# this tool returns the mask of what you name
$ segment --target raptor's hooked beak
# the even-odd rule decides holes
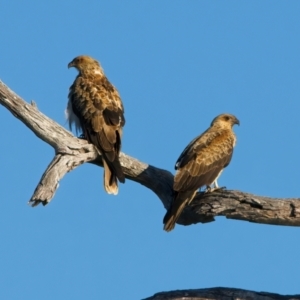
[[[74,62],[72,61],[68,64],[68,68],[74,67]]]
[[[240,122],[236,117],[235,120],[234,124],[240,125]]]

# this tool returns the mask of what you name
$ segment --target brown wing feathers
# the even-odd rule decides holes
[[[175,227],[175,224],[179,217],[185,206],[191,202],[199,188],[206,185],[207,186],[211,185],[219,175],[222,170],[228,165],[231,159],[235,142],[235,136],[232,130],[232,126],[240,123],[235,116],[227,114],[222,114],[214,119],[210,128],[201,135],[194,139],[184,150],[177,161],[175,168],[177,171],[174,180],[173,188],[175,192],[173,201],[163,220],[164,224],[164,230],[169,231]]]
[[[80,72],[70,88],[69,99],[72,104],[73,113],[78,117],[82,131],[86,139],[91,143],[95,145],[102,155],[104,166],[104,184],[105,188],[108,193],[117,194],[118,190],[117,178],[121,182],[126,181],[119,160],[119,156],[121,145],[122,128],[125,124],[124,111],[122,103],[118,93],[112,84],[107,80],[99,63],[90,57],[86,56],[79,56],[70,63],[68,67],[74,67]]]

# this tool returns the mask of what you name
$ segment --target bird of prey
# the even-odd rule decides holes
[[[89,56],[82,55],[75,58],[68,64],[68,68],[75,67],[79,73],[70,88],[68,97],[69,99],[66,111],[66,115],[69,122],[70,130],[74,122],[76,130],[82,130],[83,136],[86,139],[96,147],[102,156],[104,168],[104,187],[107,193],[116,195],[118,192],[118,180],[123,183],[125,182],[125,177],[122,170],[119,159],[119,155],[121,146],[122,128],[125,123],[123,104],[117,90],[107,79],[101,66],[98,61]]]
[[[185,206],[189,204],[193,199],[198,189],[204,186],[208,187],[206,192],[210,192],[218,188],[217,180],[224,168],[229,164],[232,157],[234,147],[236,142],[236,138],[232,128],[235,124],[239,124],[239,120],[234,116],[230,114],[221,114],[213,119],[211,125],[204,133],[192,140],[179,157],[176,163],[175,168],[176,172],[173,185],[174,193],[173,201],[163,220],[164,226],[164,230],[170,231],[174,228],[176,223]],[[215,188],[210,188],[213,183]]]

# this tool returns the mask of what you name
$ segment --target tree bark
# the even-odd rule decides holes
[[[96,148],[85,140],[74,137],[70,132],[40,112],[35,103],[29,104],[7,87],[4,83],[0,81],[0,103],[5,107],[17,118],[21,121],[41,139],[50,145],[55,149],[55,155],[42,176],[29,202],[33,206],[40,204],[47,205],[54,196],[62,176],[84,163],[88,162],[102,167],[102,159]],[[183,225],[213,222],[215,216],[224,216],[229,219],[233,219],[265,224],[293,226],[300,226],[300,199],[281,199],[258,196],[240,191],[226,190],[220,190],[209,193],[199,192],[193,201],[183,212],[177,223]],[[168,171],[146,164],[121,152],[120,160],[124,173],[127,179],[140,183],[154,192],[162,202],[165,208],[168,208],[172,200],[173,192],[173,175]]]
[[[300,300],[300,295],[281,295],[272,293],[262,292],[258,292],[246,290],[230,288],[217,287],[215,288],[202,289],[186,290],[181,290],[165,292],[158,293],[148,298],[142,300],[215,300],[277,300]]]

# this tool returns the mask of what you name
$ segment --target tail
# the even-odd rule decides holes
[[[84,136],[90,143],[94,144],[101,154],[104,168],[104,187],[107,193],[117,195],[118,193],[118,180],[123,183],[125,182],[125,177],[119,160],[119,156],[121,145],[121,133],[118,131],[113,132],[116,136],[115,142],[111,141],[107,138],[106,133],[108,133],[112,134],[108,128],[106,132],[102,131],[98,132],[90,131],[88,128],[84,127]]]
[[[125,182],[125,177],[120,164],[119,160],[117,158],[117,163],[113,162],[108,162],[103,157],[104,175],[104,187],[107,193],[117,195],[118,193],[118,180],[123,183]]]
[[[164,226],[164,230],[168,232],[174,229],[176,223],[181,214],[185,207],[187,205],[192,201],[197,191],[187,191],[185,192],[175,192],[175,195],[172,203],[171,206],[165,215],[163,220]]]

